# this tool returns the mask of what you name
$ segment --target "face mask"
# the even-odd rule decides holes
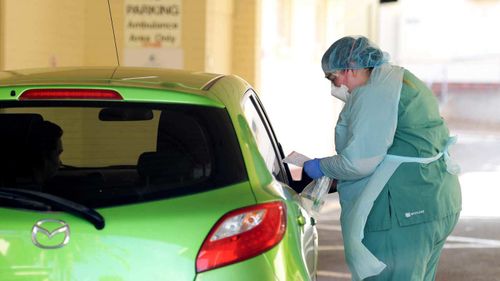
[[[331,95],[345,102],[346,102],[348,95],[349,95],[348,88],[344,85],[343,84],[339,87],[336,87],[332,82],[331,87]]]

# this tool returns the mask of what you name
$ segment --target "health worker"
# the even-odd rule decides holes
[[[346,36],[334,42],[325,53],[321,62],[325,77],[331,81],[331,94],[345,102],[335,129],[335,141],[336,155],[307,161],[304,166],[305,171],[313,180],[325,176],[338,180],[338,189],[341,207],[341,222],[346,260],[354,280],[406,280],[434,280],[438,261],[445,242],[457,223],[461,209],[461,193],[458,178],[459,167],[451,161],[448,149],[457,140],[449,135],[449,131],[439,112],[437,99],[426,85],[408,70],[388,63],[388,55],[363,36]]]

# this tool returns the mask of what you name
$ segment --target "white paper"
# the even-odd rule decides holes
[[[310,160],[312,159],[302,154],[295,151],[292,151],[290,154],[283,159],[283,162],[295,165],[296,166],[303,167],[304,163],[305,162]]]

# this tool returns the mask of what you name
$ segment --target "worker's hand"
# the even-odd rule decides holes
[[[313,179],[317,179],[323,176],[325,176],[324,175],[320,168],[320,159],[315,158],[315,159],[310,160],[305,162],[304,165],[304,170],[307,174],[307,175]]]

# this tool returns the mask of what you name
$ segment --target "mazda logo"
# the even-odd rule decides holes
[[[61,220],[53,219],[43,219],[36,222],[32,229],[32,242],[38,247],[44,249],[53,249],[60,248],[68,244],[70,237],[70,232],[69,225],[65,222]]]

